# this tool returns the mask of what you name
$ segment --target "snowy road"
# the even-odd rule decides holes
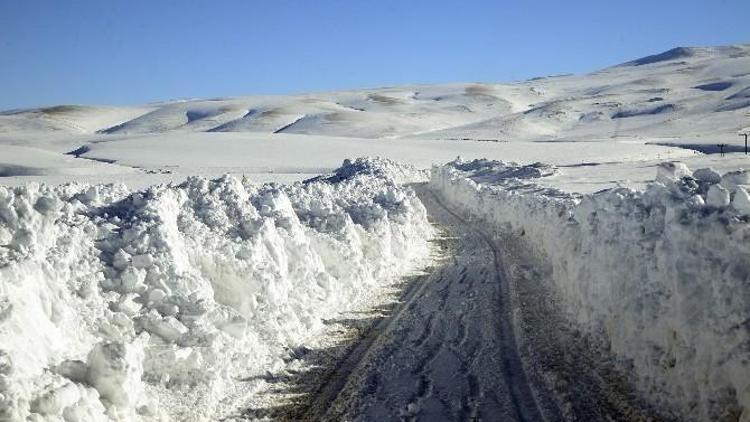
[[[389,318],[383,320],[341,360],[329,380],[310,398],[308,406],[293,413],[292,419],[329,420],[390,420],[399,419],[442,420],[507,420],[528,421],[543,420],[542,413],[524,372],[511,324],[509,301],[501,257],[492,239],[446,207],[429,191],[421,189],[420,197],[439,224],[460,237],[445,236],[441,240],[446,258],[432,273],[412,284],[399,305]]]
[[[250,416],[290,420],[360,420],[364,421],[403,420],[443,421],[640,420],[648,417],[618,377],[595,359],[589,359],[593,345],[563,327],[553,311],[545,308],[546,294],[536,280],[526,280],[525,285],[531,289],[511,292],[511,288],[531,273],[525,265],[519,266],[517,248],[505,237],[492,234],[444,204],[437,195],[425,187],[417,186],[417,192],[437,226],[444,231],[438,240],[442,254],[434,269],[411,284],[389,316],[374,323],[363,335],[317,382],[299,402],[269,414],[245,413]],[[522,330],[513,323],[524,319],[522,332],[539,338],[527,339],[523,348],[515,336]],[[552,390],[543,379],[555,379],[564,391]],[[528,309],[518,310],[512,303],[521,299]],[[515,261],[506,267],[505,258]],[[533,373],[527,374],[525,368],[533,368]]]

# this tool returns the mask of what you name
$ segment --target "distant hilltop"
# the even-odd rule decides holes
[[[43,108],[0,112],[0,133],[25,132],[47,132],[125,135],[173,132],[243,132],[305,134],[367,138],[417,137],[422,138],[511,141],[516,140],[542,140],[551,141],[651,136],[661,138],[691,138],[691,142],[704,137],[731,134],[750,125],[747,114],[750,109],[750,44],[716,47],[680,47],[586,74],[535,78],[515,83],[461,83],[441,85],[417,85],[284,96],[260,96],[182,100],[132,107],[65,105]]]

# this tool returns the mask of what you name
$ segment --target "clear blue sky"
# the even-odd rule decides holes
[[[373,0],[327,1],[266,1],[50,0],[1,0],[0,5],[0,109],[70,103],[93,104],[132,104],[176,98],[274,94],[402,84],[471,81],[501,82],[551,74],[586,72],[678,46],[731,44],[750,41],[750,0],[510,1]]]

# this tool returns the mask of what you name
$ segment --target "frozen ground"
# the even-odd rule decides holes
[[[676,419],[750,421],[748,217],[747,173],[735,171],[749,165],[736,132],[750,127],[750,45],[677,49],[584,75],[555,76],[502,84],[419,85],[290,96],[181,100],[135,107],[63,106],[0,112],[0,420],[183,420],[299,418],[372,420],[381,419],[590,420]],[[725,157],[714,154],[717,143],[731,144]],[[428,242],[443,248],[430,261]],[[344,162],[363,155],[384,157]]]

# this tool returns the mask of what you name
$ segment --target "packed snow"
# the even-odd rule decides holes
[[[229,176],[214,180],[194,177],[179,185],[161,185],[133,192],[120,185],[67,185],[55,187],[33,184],[18,188],[0,188],[0,363],[0,405],[2,420],[89,420],[214,419],[238,404],[226,401],[252,386],[251,378],[282,367],[287,351],[314,338],[323,329],[323,319],[361,303],[373,291],[397,280],[424,257],[431,232],[423,207],[411,189],[401,187],[395,180],[425,177],[421,172],[383,160],[348,161],[331,176],[286,186],[258,185]]]
[[[641,191],[617,188],[586,195],[573,195],[536,184],[537,180],[558,170],[553,166],[541,164],[524,165],[486,160],[457,161],[433,169],[430,184],[447,201],[490,227],[509,228],[524,235],[553,268],[553,282],[572,321],[608,341],[613,352],[622,358],[622,365],[635,373],[644,395],[667,409],[673,409],[682,420],[750,420],[750,365],[748,361],[750,305],[750,263],[750,208],[748,204],[749,171],[737,171],[721,174],[711,169],[690,170],[684,163],[664,162],[658,169],[657,181]]]

